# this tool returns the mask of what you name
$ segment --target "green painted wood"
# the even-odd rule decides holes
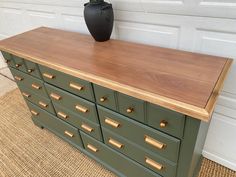
[[[36,77],[40,79],[42,79],[41,73],[40,73],[38,65],[33,62],[26,60],[25,59],[25,64],[27,69],[27,73],[32,76]]]
[[[52,98],[51,99],[53,103],[53,104],[57,104],[61,105],[79,115],[87,119],[96,123],[99,123],[97,113],[95,104],[82,98],[67,92],[61,89],[46,83],[45,84],[45,85],[49,95],[50,95],[53,93],[59,95],[60,95],[61,99],[57,100],[56,100]],[[77,105],[79,105],[83,107],[88,109],[88,111],[84,113],[85,112],[78,111],[76,108]]]
[[[155,129],[149,127],[145,125],[126,117],[107,109],[100,106],[98,106],[98,110],[101,126],[104,127],[121,136],[128,139],[128,140],[137,144],[138,144],[144,148],[148,149],[154,153],[156,153],[165,158],[169,159],[170,161],[177,162],[178,158],[180,142],[180,140],[161,132]],[[144,141],[146,135],[160,142],[165,144],[167,146],[163,149],[159,149],[149,144]],[[105,123],[105,118],[108,118],[120,123],[120,125],[117,129]]]
[[[13,59],[11,54],[3,51],[1,51],[1,52],[3,56],[6,61],[6,63],[9,65],[7,66],[14,67],[15,67],[15,63]]]
[[[88,134],[96,139],[100,141],[103,141],[100,124],[98,124],[94,122],[87,120],[89,119],[84,118],[81,116],[62,106],[57,104],[54,104],[55,109],[57,113],[59,112],[63,113],[67,115],[67,117],[66,119],[57,114],[57,117],[65,121],[75,127]],[[84,129],[82,127],[83,124],[88,126],[93,129],[92,132],[87,131]]]
[[[24,59],[14,55],[12,55],[13,61],[14,59],[15,67],[15,68],[21,71],[26,73],[27,71],[26,65],[25,64]]]
[[[56,86],[57,86],[65,90],[74,94],[82,97],[87,99],[91,101],[94,101],[94,96],[93,92],[92,85],[90,82],[83,80],[67,74],[57,71],[41,65],[39,65],[40,70],[43,77],[44,81]],[[80,91],[70,87],[70,83],[74,83],[83,87],[82,91],[81,89]],[[54,76],[54,78],[52,79],[48,79],[47,77],[43,76],[43,73],[46,73]]]
[[[147,106],[147,115],[148,125],[155,128],[159,130],[167,133],[176,137],[181,138],[183,137],[184,126],[185,122],[185,115],[181,114],[171,110],[169,110],[154,104],[148,103]],[[167,122],[166,127],[161,127],[160,124],[163,121]]]
[[[130,141],[116,134],[105,128],[102,129],[103,133],[104,141],[107,145],[116,150],[122,153],[128,157],[134,160],[148,168],[161,175],[164,177],[175,177],[176,172],[177,164],[172,162],[168,160],[163,158],[157,154],[152,152],[147,149],[144,148],[137,144],[133,143]],[[151,166],[145,162],[146,158],[149,158],[153,160],[159,164],[163,165],[163,169],[159,170]],[[111,139],[114,140],[122,144],[122,148],[119,148],[109,143],[110,138]]]
[[[132,160],[123,155],[122,154],[115,151],[102,143],[87,135],[82,132],[81,131],[81,135],[84,145],[85,149],[91,154],[98,159],[103,162],[110,165],[114,169],[120,173],[119,177],[120,176],[131,177],[161,177],[161,176],[151,171]],[[94,152],[88,149],[87,146],[89,144],[97,148],[99,150],[96,152]]]

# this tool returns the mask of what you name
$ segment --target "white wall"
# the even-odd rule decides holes
[[[147,44],[198,52],[234,58],[236,58],[236,0],[111,0],[115,9],[115,24],[112,37],[124,40],[133,41]],[[88,33],[83,17],[83,6],[84,0],[20,0],[0,0],[0,39],[40,26],[47,26],[85,33]],[[232,169],[236,170],[236,82],[236,64],[234,63],[215,110],[205,146],[203,154],[206,157],[222,164]],[[4,66],[1,61],[0,66]]]

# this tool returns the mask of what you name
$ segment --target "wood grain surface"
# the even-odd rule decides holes
[[[185,114],[203,120],[209,120],[213,111],[216,100],[232,61],[231,59],[188,52],[127,42],[116,40],[112,40],[100,43],[93,40],[90,36],[77,33],[43,27],[0,41],[0,49],[38,63],[95,83],[115,90],[162,106]]]

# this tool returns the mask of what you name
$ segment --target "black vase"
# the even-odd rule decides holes
[[[94,2],[90,1],[90,3],[87,3],[83,6],[85,6],[84,11],[84,15],[85,21],[89,31],[96,41],[102,42],[105,41],[109,40],[112,32],[113,27],[114,17],[112,5],[106,2],[103,1],[105,0],[98,0]]]

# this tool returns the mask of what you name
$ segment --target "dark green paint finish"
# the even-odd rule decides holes
[[[84,118],[77,114],[76,114],[70,110],[60,105],[56,104],[54,104],[55,109],[57,113],[60,112],[61,112],[67,115],[67,118],[65,119],[60,116],[61,115],[57,115],[57,117],[65,121],[75,127],[90,135],[91,136],[100,141],[103,141],[101,132],[101,128],[99,124],[95,123]],[[92,132],[87,131],[82,128],[82,124],[84,124],[92,128],[93,129]]]
[[[176,169],[177,166],[176,163],[171,162],[148,150],[120,136],[115,134],[108,130],[104,128],[102,129],[103,133],[104,141],[107,145],[116,150],[122,153],[128,157],[134,160],[157,173],[165,177],[175,177]],[[146,158],[146,157],[151,159],[158,163],[159,164],[163,165],[165,167],[161,170],[158,170],[155,168],[149,165],[145,162]],[[109,143],[109,139],[113,139],[113,140],[117,141],[123,145],[122,148],[119,148]]]
[[[11,54],[7,52],[1,51],[3,56],[6,61],[6,64],[7,62],[8,66],[13,67],[15,67],[15,63],[13,59]]]
[[[156,153],[165,158],[169,159],[170,161],[177,162],[178,158],[180,142],[180,140],[163,133],[159,131],[142,124],[131,119],[114,112],[105,108],[98,106],[98,111],[101,125],[106,128],[119,135],[126,138],[130,141],[135,143],[138,144],[144,148],[148,149],[154,153]],[[162,143],[166,144],[166,147],[163,149],[159,149],[149,144],[147,144],[144,140],[146,135]],[[117,129],[105,123],[105,118],[109,118],[115,121],[120,123],[120,125]]]
[[[118,102],[119,112],[122,114],[127,116],[140,122],[145,122],[145,103],[143,100],[140,100],[121,93],[118,93]],[[129,108],[133,109],[131,113],[129,113],[128,114],[127,109],[129,109]]]
[[[86,150],[87,151],[93,156],[100,161],[101,161],[106,164],[109,164],[114,170],[118,172],[119,176],[124,177],[162,177],[132,160],[128,158],[122,154],[110,148],[104,144],[81,132],[81,136]],[[98,152],[94,152],[88,149],[87,146],[89,144],[93,146],[98,149]]]
[[[27,73],[32,76],[36,77],[40,79],[42,79],[41,73],[40,73],[38,65],[30,61],[26,60],[25,59],[25,64],[27,69]]]
[[[152,103],[147,103],[147,119],[148,125],[157,129],[164,132],[177,137],[180,138],[184,137],[183,136],[184,127],[185,121],[185,115],[181,114],[171,110],[166,109],[157,105],[151,104]],[[163,121],[166,121],[167,123],[166,127],[160,127],[160,123]]]
[[[43,78],[45,82],[46,82],[59,87],[81,97],[85,98],[91,101],[94,101],[94,96],[92,86],[93,85],[89,82],[75,77],[58,71],[52,69],[41,65],[39,65],[40,70]],[[82,91],[81,89],[80,91],[70,87],[70,83],[73,83],[79,85],[83,87]],[[54,78],[52,79],[48,79],[48,78],[43,76],[43,73],[46,73],[54,76]]]
[[[15,67],[15,68],[21,71],[26,73],[27,71],[27,69],[23,58],[13,55],[12,54],[13,61],[14,59]]]
[[[84,118],[94,122],[99,123],[97,113],[95,104],[91,102],[77,96],[67,92],[61,89],[51,85],[45,83],[45,85],[49,95],[53,93],[61,96],[62,97],[58,100],[56,100],[52,98],[51,99],[53,103],[54,104],[58,104],[63,106],[68,109],[72,111],[76,114],[81,116]],[[85,112],[78,111],[76,108],[77,105],[79,105],[83,107],[88,109],[88,111],[84,113]]]

